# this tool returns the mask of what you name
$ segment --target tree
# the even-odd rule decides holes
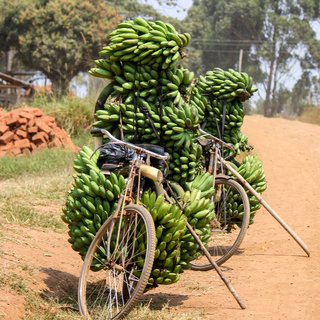
[[[192,46],[202,52],[202,62],[204,70],[209,70],[216,66],[223,68],[236,68],[240,49],[245,50],[243,65],[243,69],[247,70],[255,62],[250,55],[252,42],[261,40],[261,32],[263,25],[263,14],[264,12],[259,0],[250,0],[246,1],[238,0],[229,1],[219,0],[195,0],[192,7],[188,12],[187,23],[193,37]]]
[[[219,0],[195,0],[186,20],[192,33],[193,39],[192,45],[198,50],[202,51],[202,65],[204,70],[211,69],[216,66],[223,68],[236,68],[240,49],[244,50],[243,70],[253,76],[255,82],[266,83],[265,88],[264,115],[271,116],[281,109],[277,106],[278,96],[278,91],[285,92],[286,81],[290,75],[292,66],[299,64],[303,72],[307,71],[318,70],[320,66],[320,43],[312,27],[312,21],[320,16],[320,5],[318,0],[250,0],[246,1],[238,0],[227,1]]]
[[[114,9],[108,6],[102,1],[52,0],[40,0],[29,5],[28,10],[20,10],[18,16],[16,13],[12,18],[10,28],[18,31],[17,43],[14,44],[18,51],[18,56],[26,66],[42,71],[52,82],[52,89],[55,94],[59,96],[67,94],[70,81],[81,71],[87,71],[92,64],[92,61],[97,55],[106,40],[106,35],[121,19],[116,13]]]
[[[284,0],[280,1],[266,1],[266,9],[264,21],[264,42],[260,49],[257,51],[261,64],[265,64],[267,69],[267,76],[266,95],[264,105],[264,116],[273,116],[277,111],[276,96],[279,85],[284,74],[288,74],[292,66],[295,62],[300,61],[300,65],[303,71],[306,71],[305,64],[306,60],[312,56],[317,60],[314,54],[306,49],[316,42],[316,35],[310,23],[311,19],[316,16],[315,6],[316,2],[308,0],[295,1],[291,0]],[[314,63],[313,68],[318,68],[320,65],[316,66]],[[305,52],[305,57],[301,56]],[[295,107],[294,110],[299,111]]]

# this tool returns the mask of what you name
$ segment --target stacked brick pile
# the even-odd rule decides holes
[[[6,112],[2,109],[0,109],[0,157],[5,156],[11,156],[30,155],[33,151],[48,148],[61,147],[70,149],[73,151],[77,151],[78,149],[73,143],[67,133],[62,129],[57,126],[54,118],[43,114],[41,110],[34,108],[25,107]]]

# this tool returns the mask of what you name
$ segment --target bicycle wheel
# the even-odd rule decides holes
[[[229,259],[238,249],[244,237],[249,224],[250,212],[250,207],[248,197],[242,186],[237,182],[231,179],[225,178],[217,178],[215,182],[215,194],[214,198],[215,206],[215,219],[210,224],[211,232],[207,248],[210,254],[215,260],[218,265],[221,265]],[[203,253],[195,260],[191,262],[191,268],[194,270],[206,271],[212,269],[213,267],[208,260]]]
[[[125,207],[122,217],[116,218],[112,216],[105,222],[96,235],[91,244],[86,255],[79,279],[78,298],[80,312],[88,319],[122,319],[128,314],[142,294],[147,284],[153,266],[156,240],[154,222],[149,212],[142,206],[133,204]]]

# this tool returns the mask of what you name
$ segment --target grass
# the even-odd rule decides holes
[[[303,109],[303,112],[299,118],[300,121],[309,123],[316,124],[320,125],[320,108],[318,107],[307,107]]]
[[[56,172],[67,167],[72,167],[74,156],[75,158],[75,153],[65,149],[48,149],[37,152],[30,156],[20,157],[15,158],[11,157],[4,157],[0,158],[0,180],[12,178],[19,178],[25,175],[41,175],[50,172]]]
[[[59,229],[63,230],[65,229],[65,225],[62,221],[58,215],[54,215],[54,216],[37,212],[37,211],[32,208],[23,206],[19,204],[11,203],[10,202],[5,204],[4,208],[2,208],[1,213],[1,217],[6,219],[7,222],[30,226],[34,227],[47,228],[55,230]]]
[[[80,315],[76,305],[70,302],[60,301],[57,299],[45,299],[38,294],[30,291],[26,295],[26,316],[22,319],[27,320],[72,320],[83,319]],[[174,314],[173,310],[166,306],[159,310],[153,310],[147,305],[139,305],[130,312],[126,319],[131,320],[199,320],[204,318],[201,313],[196,311],[185,313],[180,313]]]
[[[24,315],[23,320],[77,320],[84,319],[80,315],[75,305],[73,304],[63,302],[56,299],[46,299],[41,296],[41,294],[34,292],[29,292],[26,296],[25,317]]]
[[[27,286],[25,281],[20,275],[12,273],[8,274],[5,274],[1,273],[0,276],[0,288],[3,287],[8,287],[13,291],[19,294],[24,294],[28,292]]]
[[[79,313],[76,298],[76,292],[67,292],[61,297],[57,296],[53,298],[51,292],[49,296],[44,292],[32,290],[28,286],[28,281],[32,279],[33,271],[27,266],[21,265],[22,274],[19,270],[18,273],[0,273],[0,288],[10,288],[11,291],[17,294],[24,296],[25,306],[25,314],[22,320],[77,320],[83,319]],[[168,305],[164,305],[154,310],[150,303],[141,303],[136,306],[129,314],[126,319],[131,320],[198,320],[203,319],[203,313],[196,311],[186,312],[179,312],[175,313]]]
[[[156,320],[198,320],[203,319],[203,317],[202,313],[195,311],[190,312],[186,313],[180,313],[180,312],[175,314],[174,311],[167,306],[163,306],[161,310],[156,310],[150,309],[149,305],[141,305],[137,307],[128,315],[127,319],[130,320],[151,320],[149,319]]]
[[[34,155],[29,158],[7,159],[10,160],[18,160],[11,164],[10,171],[5,174],[2,173],[2,180],[0,180],[0,191],[1,195],[0,206],[0,218],[2,222],[6,222],[34,227],[47,228],[57,231],[65,230],[66,226],[60,218],[62,208],[66,199],[67,193],[71,186],[73,170],[72,165],[72,159],[70,154],[58,152],[54,156],[57,161],[50,170],[45,166],[39,163],[38,155]],[[24,172],[19,175],[23,168],[27,168]],[[48,161],[54,163],[51,157]],[[10,179],[3,179],[4,176]],[[40,158],[44,160],[43,155]],[[8,161],[8,166],[10,165],[10,161]]]

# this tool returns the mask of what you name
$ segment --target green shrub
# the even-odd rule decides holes
[[[89,100],[77,98],[78,97],[64,97],[59,100],[52,98],[51,99],[45,96],[36,96],[32,103],[32,106],[40,109],[47,115],[51,116],[55,118],[58,125],[60,127],[67,131],[70,136],[75,137],[81,136],[85,133],[89,132],[91,126],[94,120],[94,102]]]

